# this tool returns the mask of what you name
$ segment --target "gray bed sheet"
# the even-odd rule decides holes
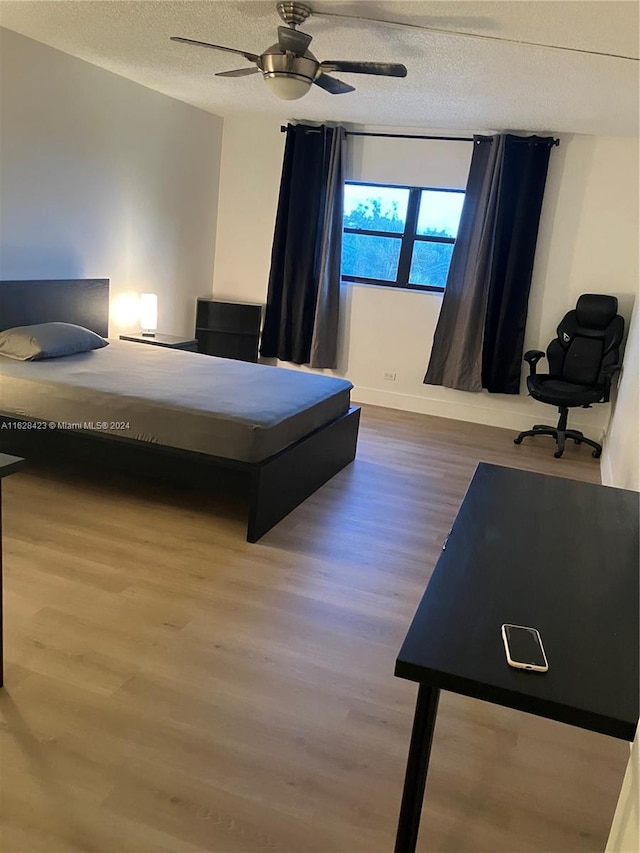
[[[351,383],[337,378],[112,339],[108,347],[90,352],[45,361],[22,362],[0,357],[0,413],[55,424],[51,428],[87,430],[246,462],[262,461],[349,410]]]

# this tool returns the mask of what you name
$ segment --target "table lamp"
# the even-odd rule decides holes
[[[142,293],[140,296],[140,322],[142,335],[146,337],[154,337],[157,329],[157,316],[158,312],[157,297],[156,293]]]

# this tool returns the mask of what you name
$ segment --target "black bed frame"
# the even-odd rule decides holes
[[[360,412],[358,406],[352,409],[267,459],[253,463],[232,460],[104,434],[80,431],[1,428],[3,423],[28,420],[0,411],[0,451],[38,459],[44,454],[122,469],[136,475],[141,474],[196,483],[207,483],[214,479],[238,483],[249,492],[248,542],[255,542],[290,512],[355,458]],[[109,281],[105,279],[0,281],[0,331],[17,326],[57,321],[76,323],[106,337],[108,333]]]

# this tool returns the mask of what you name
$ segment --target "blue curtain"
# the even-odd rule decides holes
[[[320,368],[334,368],[337,363],[337,356],[343,215],[344,155],[345,132],[342,127],[288,125],[271,261],[266,312],[260,352],[264,356]]]
[[[485,388],[492,393],[519,394],[524,334],[539,222],[551,147],[555,143],[552,137],[524,137],[506,134],[489,137],[474,136],[474,148],[461,219],[435,335],[425,383],[478,392]]]

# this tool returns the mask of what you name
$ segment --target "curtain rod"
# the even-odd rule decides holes
[[[391,133],[365,132],[345,131],[347,136],[377,137],[390,138],[396,138],[444,141],[455,141],[474,142],[473,137],[438,136],[432,135],[395,134]],[[552,146],[559,146],[560,140],[554,139]],[[281,125],[280,132],[287,132],[287,127]]]
[[[396,138],[431,140],[457,141],[474,142],[472,137],[433,136],[423,135],[399,134],[371,132],[364,132],[346,131],[346,136],[360,136],[373,137]],[[281,126],[281,132],[286,132],[287,126]]]
[[[472,142],[474,138],[470,137],[438,136],[432,135],[394,134],[390,133],[364,132],[354,132],[346,131],[346,135],[351,136],[379,137],[388,138],[402,138],[411,139],[432,140],[455,141],[459,141]]]

